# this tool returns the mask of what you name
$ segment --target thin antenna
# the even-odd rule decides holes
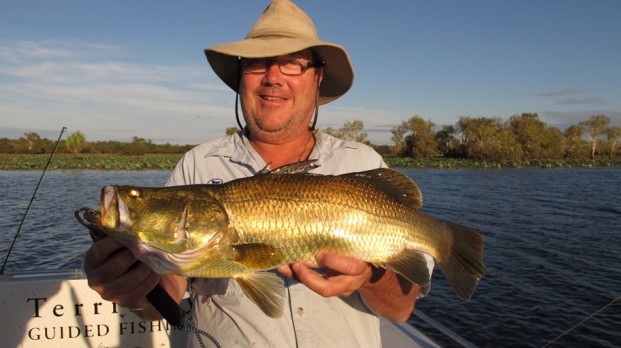
[[[37,184],[34,192],[32,196],[15,235],[12,243],[8,251],[2,266],[0,270],[0,274],[4,274],[4,270],[7,262],[14,246],[18,237],[25,220],[37,193],[40,185],[45,174],[51,162],[53,156],[57,148],[63,134],[67,129],[66,127],[62,127],[60,134],[46,164]]]

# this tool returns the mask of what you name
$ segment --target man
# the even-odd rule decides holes
[[[246,126],[239,133],[200,145],[186,154],[173,171],[166,185],[180,185],[224,182],[253,175],[266,166],[275,169],[287,164],[311,158],[320,166],[312,172],[332,175],[366,170],[386,166],[378,154],[363,144],[343,141],[316,131],[314,127],[319,105],[337,99],[352,86],[353,70],[345,49],[338,45],[319,40],[313,23],[305,13],[289,1],[274,0],[254,25],[245,40],[212,47],[205,50],[208,61],[215,72],[228,86],[238,93]],[[285,314],[280,318],[268,318],[242,291],[235,282],[228,279],[194,279],[191,288],[195,296],[192,314],[196,326],[212,335],[223,346],[328,347],[381,346],[378,316],[401,321],[408,319],[420,290],[418,286],[402,287],[395,273],[375,269],[363,261],[334,254],[322,253],[316,256],[319,265],[332,271],[328,277],[298,263],[278,268],[287,286]],[[89,279],[89,285],[104,298],[125,307],[140,308],[143,318],[156,319],[160,317],[144,296],[159,282],[178,303],[188,287],[187,279],[174,275],[159,276],[135,258],[129,251],[109,238],[93,244],[87,253],[84,267]],[[189,337],[191,347],[197,344],[194,337]],[[434,264],[429,261],[430,273]]]

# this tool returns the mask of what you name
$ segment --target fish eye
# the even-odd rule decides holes
[[[140,190],[133,188],[131,189],[129,189],[128,194],[129,197],[132,198],[138,198],[142,195],[141,194]]]

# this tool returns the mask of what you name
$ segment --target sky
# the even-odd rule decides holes
[[[415,114],[439,126],[455,124],[461,116],[505,118],[524,113],[537,113],[542,121],[561,130],[599,113],[609,117],[613,126],[621,126],[621,0],[476,0],[466,1],[398,0],[376,1],[348,0],[299,0],[294,2],[313,19],[321,39],[345,46],[355,67],[354,87],[341,98],[320,108],[318,126],[340,128],[346,121],[363,120],[369,140],[376,144],[392,144],[390,130]],[[193,1],[162,1],[0,0],[0,138],[18,138],[31,131],[45,138],[56,139],[62,127],[68,127],[67,135],[79,130],[90,141],[130,141],[135,136],[163,144],[198,144],[224,135],[226,128],[236,126],[234,111],[235,94],[213,73],[202,51],[205,47],[243,39],[269,2],[261,0]]]

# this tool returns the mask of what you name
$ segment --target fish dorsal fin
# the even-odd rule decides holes
[[[228,259],[238,263],[251,270],[265,270],[273,268],[283,264],[284,257],[282,250],[269,244],[259,243],[252,243],[248,244],[240,244],[229,246],[226,252]]]
[[[422,207],[423,198],[419,187],[407,176],[395,170],[387,168],[380,168],[378,169],[353,173],[344,174],[342,175],[353,178],[356,180],[363,180],[374,186],[378,187],[389,195],[390,198],[405,205],[415,209]]]
[[[268,272],[254,272],[240,275],[235,278],[239,286],[249,298],[253,302],[267,315],[273,318],[277,318],[282,316],[284,307],[285,291],[283,280],[274,273]]]
[[[274,170],[269,170],[269,164],[267,165],[261,170],[256,175],[265,174],[295,174],[306,173],[311,170],[320,166],[316,164],[316,159],[301,161],[282,166]]]

